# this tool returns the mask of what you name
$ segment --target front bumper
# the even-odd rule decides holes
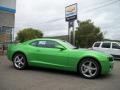
[[[114,61],[113,61],[111,62],[110,63],[110,72],[114,67]]]
[[[105,61],[101,62],[101,74],[104,74],[102,75],[107,74],[112,71],[112,70],[114,66],[114,59],[111,60],[111,58]]]

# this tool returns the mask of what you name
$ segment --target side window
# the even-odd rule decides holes
[[[112,48],[115,49],[120,49],[120,46],[118,44],[114,43],[112,43]]]
[[[30,44],[30,45],[38,47],[46,47],[46,41],[41,41],[43,40],[39,41],[35,41]]]
[[[42,41],[38,41],[38,47],[46,47],[46,42],[48,41],[44,41],[40,40]]]
[[[111,43],[103,43],[101,47],[104,48],[110,48]]]
[[[38,41],[35,41],[30,44],[30,45],[38,47],[51,48],[57,48],[55,47],[60,46],[60,44],[54,41],[46,40],[42,40]]]
[[[38,42],[39,41],[35,41],[33,42],[29,45],[36,46],[37,46]]]
[[[60,45],[60,44],[54,41],[46,41],[46,47],[49,48],[55,48]]]
[[[94,47],[99,47],[100,45],[100,43],[96,43],[95,42]]]

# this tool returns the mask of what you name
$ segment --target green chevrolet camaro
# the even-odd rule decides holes
[[[113,67],[113,60],[112,56],[108,55],[107,55],[104,53],[99,52],[91,50],[83,49],[80,48],[78,49],[69,43],[68,42],[56,39],[47,39],[43,38],[41,39],[36,39],[17,44],[11,44],[8,46],[7,55],[8,59],[13,62],[14,67],[19,70],[25,69],[28,66],[36,66],[48,68],[53,68],[63,70],[65,70],[77,72],[82,76],[85,78],[95,78],[100,75],[104,75],[109,73]]]

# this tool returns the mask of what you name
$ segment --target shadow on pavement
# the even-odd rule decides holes
[[[38,73],[36,72],[40,72],[48,74],[54,74],[59,75],[70,76],[78,78],[82,78],[77,72],[67,71],[62,70],[52,69],[40,67],[34,67],[30,66],[25,70],[21,70],[25,72],[28,71],[32,71]],[[94,80],[107,79],[113,76],[112,75],[110,72],[109,74],[105,75],[101,75],[97,78],[95,78]],[[9,68],[14,69],[16,69],[11,65],[10,64]],[[94,79],[89,79],[89,80],[93,80]]]

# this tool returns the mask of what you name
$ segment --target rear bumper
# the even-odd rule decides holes
[[[12,57],[10,56],[12,56],[10,52],[9,54],[7,50],[6,55],[9,61],[12,61]]]

